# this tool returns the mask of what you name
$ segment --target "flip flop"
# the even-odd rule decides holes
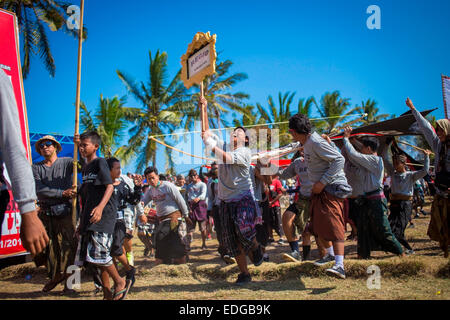
[[[42,290],[42,292],[47,293],[54,289],[57,285],[61,283],[67,279],[68,278],[63,276],[61,279],[57,280],[58,281],[53,280],[47,283]]]
[[[127,283],[124,289],[121,290],[117,292],[114,292],[113,296],[113,300],[116,300],[117,297],[121,295],[123,295],[117,300],[124,300],[128,293],[129,287],[129,283]]]

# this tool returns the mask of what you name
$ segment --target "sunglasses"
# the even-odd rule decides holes
[[[45,142],[40,143],[39,147],[42,149],[43,148],[46,146],[47,147],[49,147],[53,145],[53,142],[49,141],[45,141]]]

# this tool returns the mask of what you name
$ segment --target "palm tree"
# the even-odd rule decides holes
[[[97,131],[101,138],[102,142],[100,148],[101,153],[106,157],[119,156],[123,150],[124,147],[119,147],[119,143],[123,137],[127,125],[126,116],[134,111],[134,109],[125,107],[126,97],[118,98],[116,95],[113,99],[107,98],[103,98],[103,95],[100,95],[99,104],[93,116],[84,103],[80,104],[81,112],[80,122],[82,130]]]
[[[346,110],[350,107],[349,99],[340,97],[339,91],[335,91],[331,93],[327,93],[321,98],[321,102],[320,106],[317,106],[317,111],[319,112],[320,116],[324,118],[326,124],[324,129],[325,133],[330,134],[337,130],[337,124],[343,124],[348,116],[356,111],[356,107],[349,111]]]
[[[18,21],[19,29],[23,37],[23,61],[22,72],[24,80],[29,73],[30,69],[31,55],[38,55],[43,61],[46,68],[50,75],[54,78],[56,69],[55,62],[50,48],[50,44],[47,35],[46,26],[52,31],[56,31],[61,30],[75,37],[78,37],[78,30],[71,30],[66,26],[67,14],[67,9],[71,4],[62,1],[52,0],[2,0],[0,3],[1,8],[15,13]],[[84,27],[83,32],[83,38],[87,39],[87,31]]]
[[[356,109],[357,112],[363,114],[367,114],[367,116],[359,121],[360,126],[361,125],[367,125],[379,122],[389,118],[390,114],[384,114],[378,115],[379,109],[376,107],[377,103],[376,101],[369,99],[366,102],[362,101],[362,102],[361,106],[357,106]]]
[[[279,144],[282,146],[287,144],[291,142],[291,137],[288,130],[289,128],[288,123],[287,123],[292,116],[293,115],[290,108],[296,93],[287,92],[283,95],[280,91],[278,97],[278,102],[279,106],[277,108],[274,102],[272,96],[268,97],[269,112],[258,103],[257,102],[257,107],[261,117],[269,123],[278,123],[283,122],[285,123],[275,125],[279,132]]]
[[[204,96],[208,103],[208,117],[211,128],[227,127],[228,125],[223,115],[233,111],[243,115],[245,111],[242,105],[244,99],[248,99],[249,95],[242,92],[231,93],[230,90],[238,83],[249,77],[244,73],[235,73],[230,75],[230,69],[234,63],[230,60],[226,60],[217,64],[215,75],[205,77],[204,82]],[[200,85],[195,85],[196,91],[192,96],[192,99],[188,109],[185,109],[185,129],[191,129],[193,125],[193,121],[200,118],[200,112],[197,106],[199,98]]]
[[[147,83],[141,82],[137,83],[130,77],[118,69],[117,74],[127,88],[127,89],[142,106],[136,109],[125,118],[135,124],[129,131],[131,137],[128,142],[128,146],[124,150],[122,154],[125,158],[134,154],[138,154],[137,170],[140,171],[152,161],[154,167],[156,164],[156,153],[157,147],[155,141],[151,140],[149,136],[161,134],[168,130],[172,130],[181,123],[182,113],[184,109],[192,108],[187,91],[180,80],[181,69],[167,85],[166,80],[168,76],[167,55],[166,51],[162,53],[158,50],[154,56],[149,52],[150,65],[149,72],[149,79]]]

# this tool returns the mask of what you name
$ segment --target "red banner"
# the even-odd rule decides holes
[[[27,121],[25,98],[23,87],[22,73],[20,61],[19,38],[17,19],[13,13],[0,9],[0,67],[10,78],[12,83],[17,104],[19,117],[22,140],[25,147],[28,159],[31,160],[31,153],[29,140],[28,119]],[[26,252],[21,244],[19,231],[20,231],[21,216],[15,201],[11,200],[5,213],[4,221],[2,226],[0,242],[0,258],[13,255],[21,254]],[[5,178],[9,180],[5,169]],[[11,199],[12,199],[12,194],[10,190]]]

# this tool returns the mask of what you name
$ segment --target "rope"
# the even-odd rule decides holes
[[[188,153],[176,148],[169,145],[153,137],[150,137],[151,140],[153,140],[158,143],[164,146],[173,150],[189,156],[192,157],[201,159],[211,161],[217,161],[214,159],[208,158],[195,155]]]
[[[263,153],[261,155],[260,153],[252,155],[252,160],[257,160],[263,156],[270,156],[270,158],[279,158],[285,155],[295,152],[299,149],[298,147],[286,148],[286,146],[280,148],[271,150]],[[173,150],[189,156],[191,157],[198,158],[203,160],[212,161],[216,161],[216,159],[215,159],[204,157],[199,156],[188,153],[180,149],[178,149],[163,142],[153,137],[150,137],[150,139],[164,146]]]
[[[163,137],[177,135],[183,135],[193,133],[200,133],[203,131],[189,131],[181,133],[162,134],[149,136],[150,140],[153,137]],[[258,124],[243,126],[245,128],[249,128],[261,126],[267,126],[279,124],[285,124],[289,123],[289,121],[285,121],[283,122],[276,122],[270,123]],[[312,121],[316,121],[329,119],[340,118],[343,116],[330,116],[332,117],[314,118],[309,120]],[[209,130],[211,131],[215,131],[230,130],[236,128],[234,127],[225,127],[227,128],[211,129]],[[361,114],[355,114],[349,115],[346,117],[354,116],[358,116],[362,117],[367,116],[367,113],[363,113]]]

